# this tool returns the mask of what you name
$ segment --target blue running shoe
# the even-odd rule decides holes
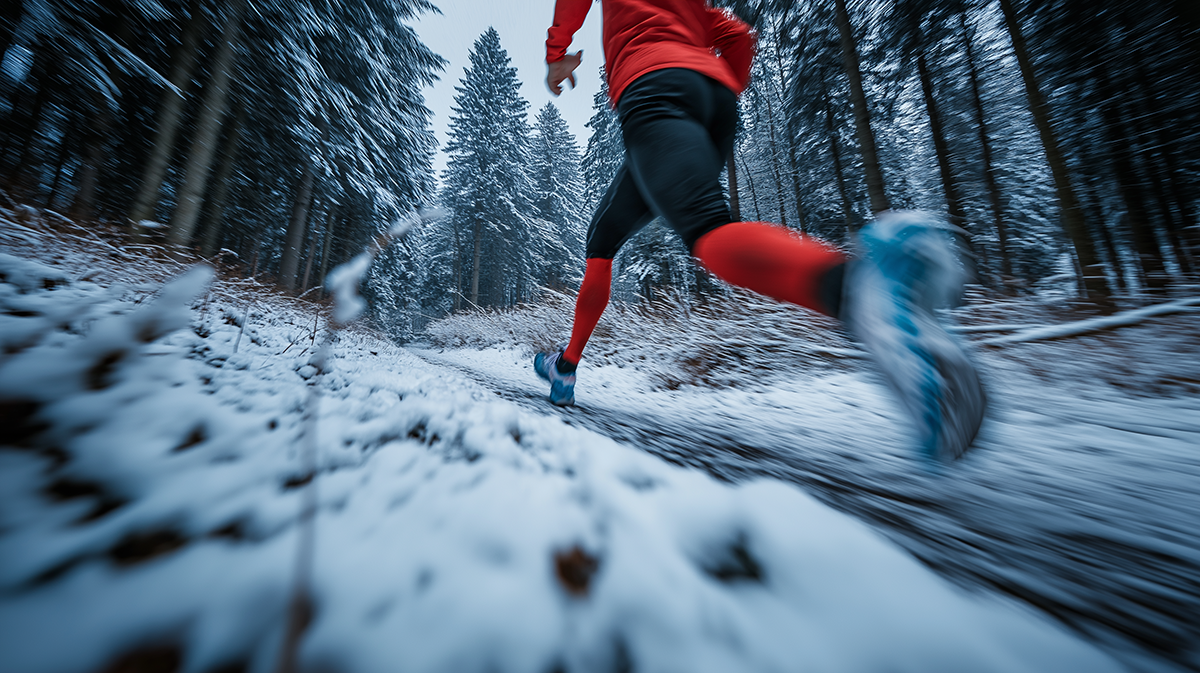
[[[549,397],[551,403],[557,406],[568,406],[574,404],[574,388],[576,377],[575,373],[565,374],[559,372],[556,365],[562,355],[562,351],[553,354],[539,353],[535,355],[534,364],[535,370],[540,377],[550,382],[551,386]]]
[[[962,343],[943,326],[934,310],[959,302],[965,278],[951,228],[927,214],[913,211],[887,211],[860,231],[857,238],[859,258],[849,265],[845,289],[845,316],[848,327],[872,356],[917,427],[921,447],[925,457],[946,463],[962,456],[978,433],[986,407],[986,397],[979,374]]]

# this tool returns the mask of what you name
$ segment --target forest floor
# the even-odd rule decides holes
[[[695,308],[614,306],[580,370],[576,409],[554,408],[530,365],[532,353],[565,335],[564,298],[509,312],[460,315],[431,327],[427,343],[400,347],[361,325],[337,331],[319,369],[327,306],[292,299],[224,270],[215,274],[34,210],[0,210],[0,671],[270,671],[287,649],[286,626],[299,585],[315,607],[296,652],[304,670],[359,671],[1167,671],[1200,669],[1200,452],[1200,316],[1183,291],[1159,314],[1132,306],[1100,321],[1058,301],[975,296],[955,313],[986,372],[993,407],[977,445],[964,460],[937,471],[915,459],[906,425],[868,362],[833,326],[795,310],[742,298]]]

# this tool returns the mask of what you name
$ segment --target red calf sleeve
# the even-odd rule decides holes
[[[589,339],[610,298],[612,259],[590,258],[586,262],[585,274],[577,298],[572,335],[569,343],[563,354],[564,360],[578,364],[584,347]]]
[[[705,268],[726,282],[755,291],[775,299],[796,304],[828,314],[829,310],[819,304],[818,285],[821,274],[847,259],[843,253],[825,243],[779,226],[758,222],[735,222],[717,228],[702,236],[693,247],[693,254]]]

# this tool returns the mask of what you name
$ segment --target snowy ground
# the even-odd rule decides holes
[[[976,452],[944,474],[929,474],[912,460],[899,414],[865,365],[759,386],[666,389],[633,367],[582,367],[577,411],[552,408],[521,349],[406,350],[359,329],[340,332],[324,375],[311,364],[325,325],[312,308],[194,271],[163,287],[184,265],[144,262],[145,251],[116,248],[78,232],[64,245],[65,225],[46,229],[37,217],[0,216],[0,356],[0,671],[88,671],[157,661],[161,671],[271,671],[280,651],[294,579],[304,497],[317,494],[310,582],[316,611],[299,649],[304,668],[341,671],[1094,671],[1196,667],[1196,613],[1200,405],[1194,400],[1195,320],[1166,323],[1148,356],[1160,363],[1172,353],[1188,363],[1149,374],[1126,360],[1082,377],[1107,360],[1077,343],[1033,345],[986,356],[997,409]],[[1118,368],[1133,370],[1128,390],[1107,383]],[[1162,648],[1141,637],[1150,630],[1162,633]],[[315,479],[305,463],[309,446],[315,448]]]

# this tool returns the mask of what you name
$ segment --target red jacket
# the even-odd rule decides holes
[[[687,68],[711,77],[740,94],[748,84],[754,51],[754,37],[749,27],[728,12],[714,9],[704,0],[603,0],[603,40],[610,97],[615,105],[626,86],[646,73],[665,68]],[[553,26],[549,29],[546,43],[548,64],[562,60],[575,32],[582,26],[593,0],[556,0]]]

